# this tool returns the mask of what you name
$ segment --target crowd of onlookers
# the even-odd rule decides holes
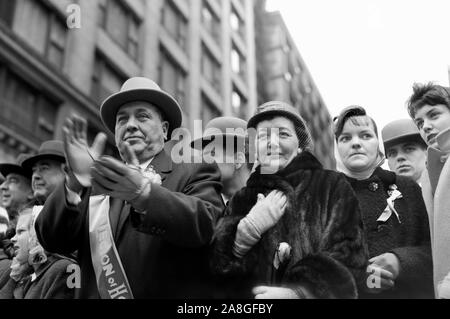
[[[78,298],[125,299],[136,298],[263,298],[278,299],[335,298],[450,298],[450,160],[450,89],[436,84],[415,84],[407,105],[410,119],[394,119],[379,131],[375,122],[361,105],[345,107],[333,122],[337,170],[326,170],[314,154],[314,145],[307,124],[295,108],[283,102],[271,101],[260,105],[248,122],[234,117],[215,118],[206,125],[203,136],[188,145],[201,160],[181,161],[174,160],[181,142],[171,138],[182,123],[182,111],[176,100],[151,80],[137,77],[127,80],[119,91],[102,102],[99,113],[107,134],[114,136],[120,159],[103,154],[108,135],[100,132],[91,145],[87,140],[87,121],[78,115],[71,115],[64,123],[62,141],[51,140],[43,143],[36,154],[21,154],[15,163],[0,163],[0,298],[19,299]],[[381,168],[386,159],[390,170]]]

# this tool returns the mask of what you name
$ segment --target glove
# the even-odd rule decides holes
[[[65,121],[63,128],[64,144],[64,149],[70,170],[67,179],[67,185],[72,191],[79,192],[83,186],[87,187],[91,186],[91,169],[96,159],[103,153],[105,147],[107,136],[103,133],[99,133],[96,137],[94,142],[91,147],[88,146],[87,139],[87,123],[85,119],[75,115],[73,115]]]
[[[277,223],[284,213],[287,205],[287,198],[281,191],[273,190],[265,198],[263,194],[258,194],[257,202],[246,216],[239,222],[233,249],[233,253],[236,257],[241,258],[258,242],[263,234]]]
[[[148,170],[143,170],[138,166],[139,162],[134,152],[128,143],[122,143],[120,150],[122,158],[129,164],[125,164],[109,156],[104,156],[96,161],[92,170],[93,186],[93,192],[106,195],[126,201],[132,204],[136,211],[144,213],[146,209],[145,204],[148,197],[151,191],[152,184],[156,184],[161,185],[161,176],[156,173],[153,169]]]

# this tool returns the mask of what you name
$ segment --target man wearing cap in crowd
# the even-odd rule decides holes
[[[42,143],[36,155],[30,157],[23,161],[22,166],[25,170],[32,171],[32,188],[34,197],[36,201],[36,204],[43,205],[46,200],[55,189],[60,184],[65,180],[66,162],[64,151],[64,146],[62,141],[54,140],[50,140]]]
[[[207,123],[202,138],[195,140],[191,142],[191,147],[198,150],[202,150],[204,161],[209,162],[212,160],[217,163],[221,174],[221,181],[223,186],[222,197],[226,204],[237,191],[244,187],[249,177],[253,166],[249,159],[249,145],[246,133],[247,121],[233,117],[220,117],[213,119]]]
[[[101,118],[108,132],[114,134],[117,148],[124,163],[109,156],[101,156],[106,136],[98,135],[92,146],[88,147],[86,140],[86,121],[80,117],[74,116],[67,120],[64,129],[66,153],[71,170],[66,181],[48,200],[37,220],[36,227],[39,240],[48,252],[69,253],[77,249],[81,270],[81,281],[80,298],[126,299],[137,298],[184,298],[207,297],[205,275],[207,267],[206,251],[212,238],[216,221],[224,208],[220,196],[221,187],[219,171],[216,164],[201,164],[175,163],[170,156],[174,143],[170,138],[172,131],[181,125],[182,113],[178,103],[151,80],[146,78],[132,78],[125,82],[120,91],[106,99],[101,106]]]
[[[382,135],[386,157],[387,157],[390,170],[399,175],[410,177],[418,183],[421,177],[423,172],[426,168],[427,146],[425,142],[422,138],[415,123],[410,119],[401,119],[388,123],[382,130]]]

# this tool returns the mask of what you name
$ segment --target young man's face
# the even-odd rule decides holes
[[[441,104],[432,106],[430,105],[425,105],[417,110],[414,120],[419,130],[420,134],[429,146],[436,148],[438,148],[436,137],[439,133],[449,128],[450,128],[450,109],[444,105]]]
[[[426,151],[425,147],[415,142],[405,142],[389,147],[386,151],[386,156],[388,160],[389,168],[397,174],[405,176],[410,177],[416,181],[420,179],[422,173],[426,167]]]

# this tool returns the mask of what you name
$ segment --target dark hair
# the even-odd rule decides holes
[[[343,128],[346,122],[350,119],[353,124],[357,126],[361,126],[361,122],[355,117],[366,117],[372,124],[374,128],[375,134],[378,139],[378,131],[377,126],[375,122],[371,117],[367,115],[366,111],[363,107],[354,105],[356,106],[350,106],[345,108],[341,111],[340,115],[334,118],[335,128],[334,130],[336,142],[341,134],[342,134]]]
[[[426,105],[434,106],[442,104],[443,105],[450,109],[450,93],[449,88],[429,82],[425,84],[414,83],[413,88],[413,93],[410,97],[407,103],[407,109],[409,114],[412,119],[414,119],[417,111],[419,109]]]

